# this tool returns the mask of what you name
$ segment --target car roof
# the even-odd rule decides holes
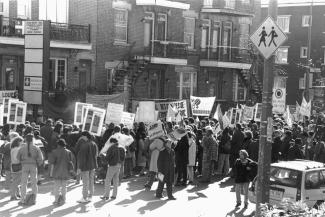
[[[317,162],[308,160],[295,160],[293,161],[281,161],[277,163],[272,163],[271,166],[279,167],[296,170],[300,171],[311,170],[309,169],[325,168],[325,167],[324,163]]]

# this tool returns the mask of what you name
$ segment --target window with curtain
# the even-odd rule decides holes
[[[115,37],[115,41],[127,43],[127,31],[128,25],[127,27],[128,21],[128,11],[123,9],[114,9],[114,13]]]
[[[177,88],[180,100],[181,99],[189,99],[191,95],[195,94],[197,89],[197,72],[189,71],[182,70],[177,72],[178,81],[177,82]]]
[[[0,13],[3,13],[4,11],[4,3],[2,2],[0,2]]]
[[[203,7],[212,7],[213,5],[213,0],[203,0]]]
[[[185,17],[184,20],[184,42],[188,44],[188,48],[193,49],[194,49],[194,41],[195,23],[195,18]]]
[[[209,48],[210,42],[210,31],[211,25],[210,20],[205,19],[207,20],[202,20],[202,24],[200,25],[202,25],[201,36],[201,49],[205,50],[208,46]]]
[[[290,16],[286,15],[280,15],[282,16],[278,16],[277,19],[277,23],[282,30],[282,31],[287,33],[288,31],[289,33],[290,20]]]
[[[217,49],[220,44],[220,37],[221,29],[221,25],[220,21],[214,21],[213,25],[211,41],[213,52],[217,52]]]
[[[244,83],[237,73],[234,73],[234,78],[235,86],[234,84],[235,89],[233,93],[234,93],[233,97],[234,101],[245,101],[246,99],[247,88],[246,87]]]
[[[225,8],[234,9],[235,7],[236,0],[225,0]]]

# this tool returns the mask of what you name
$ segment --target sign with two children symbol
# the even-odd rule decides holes
[[[271,17],[267,17],[266,19],[250,37],[250,39],[259,51],[264,57],[266,59],[268,59],[287,39],[286,35],[279,27],[274,21]]]

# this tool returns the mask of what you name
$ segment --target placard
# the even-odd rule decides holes
[[[154,139],[165,135],[165,133],[162,126],[162,122],[157,122],[153,123],[150,123],[147,128],[148,130],[148,136],[150,140],[153,140]]]
[[[180,113],[182,117],[188,117],[187,106],[187,101],[185,100],[181,100],[179,101],[165,102],[155,103],[156,107],[156,111],[157,109],[159,112],[159,119],[165,119],[167,116],[168,110],[168,106],[171,105],[172,105],[172,107],[177,109]]]
[[[236,109],[235,122],[236,123],[241,123],[242,111],[242,109]]]
[[[75,106],[74,117],[74,123],[75,125],[79,125],[83,124],[83,122],[87,106],[88,107],[92,107],[92,104],[89,104],[80,102],[76,102]]]
[[[231,111],[230,115],[231,113],[230,120],[230,126],[233,127],[235,126],[236,122],[236,113],[237,109],[236,108],[232,108]]]
[[[121,123],[128,127],[129,129],[133,129],[133,126],[135,118],[135,114],[133,113],[123,112],[122,114]]]
[[[105,123],[108,124],[113,123],[117,125],[119,125],[121,122],[123,112],[124,108],[124,105],[121,104],[109,103],[108,102],[106,112],[106,116]]]
[[[255,122],[261,122],[262,114],[262,103],[257,103],[256,105],[254,119]]]
[[[12,101],[19,101],[18,99],[10,98],[3,98],[2,104],[3,106],[3,115],[4,117],[8,117],[9,111],[9,103],[10,99]]]
[[[0,91],[0,102],[3,102],[3,99],[6,98],[17,98],[18,96],[18,91],[16,90],[11,91],[7,90],[3,90],[5,91]]]
[[[9,124],[13,124],[17,125],[21,124],[25,124],[26,118],[27,107],[27,103],[22,102],[17,100],[11,100],[10,98],[8,105],[8,116],[7,123]]]
[[[156,120],[155,106],[155,102],[153,101],[140,101],[139,103],[138,118],[137,118],[139,122],[155,122]]]
[[[210,114],[215,101],[215,97],[200,97],[190,96],[191,107],[193,116],[209,116]]]
[[[285,112],[286,108],[285,104],[286,102],[286,89],[284,88],[275,88],[273,89],[272,102],[272,112],[278,114],[283,114]]]
[[[256,106],[251,107],[247,106],[244,106],[242,115],[243,115],[242,119],[244,120],[242,121],[250,121],[254,119],[254,110]]]
[[[82,131],[88,131],[93,134],[97,136],[101,136],[101,134],[103,126],[105,114],[105,110],[103,109],[98,108],[94,107],[87,107],[86,109],[86,113],[84,119],[83,128],[82,126]]]

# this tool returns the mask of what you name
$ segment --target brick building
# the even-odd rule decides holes
[[[17,90],[20,99],[22,99],[24,84],[24,20],[51,20],[50,27],[50,59],[48,73],[49,77],[48,81],[43,80],[43,83],[47,81],[48,90],[44,93],[46,96],[42,106],[28,105],[28,115],[37,114],[42,115],[44,110],[44,116],[57,117],[65,117],[65,115],[61,116],[66,107],[70,106],[66,97],[61,98],[64,102],[60,103],[56,93],[57,93],[56,85],[59,80],[63,81],[66,91],[71,91],[74,89],[82,90],[86,87],[91,85],[93,66],[94,57],[91,52],[92,48],[89,31],[90,31],[90,25],[74,25],[69,22],[69,4],[68,0],[58,0],[54,1],[46,0],[0,0],[0,90]]]
[[[205,96],[217,96],[218,101],[225,102],[245,102],[250,97],[255,101],[260,99],[261,82],[258,73],[259,65],[255,59],[254,50],[249,46],[248,38],[255,25],[254,16],[259,16],[260,6],[260,1],[255,0],[185,0],[97,0],[90,3],[86,1],[71,0],[69,17],[71,21],[78,23],[90,23],[92,27],[91,35],[96,64],[95,69],[95,86],[99,92],[112,93],[126,91],[132,100],[155,99],[189,99],[190,95]]]
[[[303,93],[305,86],[305,74],[310,66],[310,98],[314,99],[314,103],[320,100],[322,105],[320,106],[324,108],[324,88],[320,87],[325,85],[321,70],[324,63],[324,53],[325,39],[324,35],[325,29],[325,16],[324,18],[325,3],[315,1],[312,5],[312,2],[304,3],[295,2],[289,3],[279,1],[277,23],[287,35],[288,39],[282,47],[280,47],[276,53],[276,60],[277,68],[280,68],[287,78],[283,85],[284,87],[286,83],[287,95],[287,104],[293,105],[297,102],[301,103]],[[308,31],[310,23],[310,18],[312,16],[310,62],[307,58],[308,48]],[[262,11],[261,22],[267,15],[267,5],[262,5]],[[310,14],[310,9],[312,9],[312,14]]]

